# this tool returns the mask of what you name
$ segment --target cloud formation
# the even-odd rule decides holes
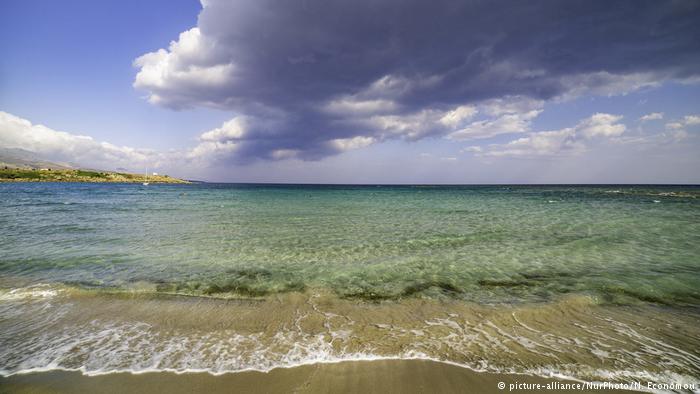
[[[99,142],[88,136],[78,135],[52,129],[41,124],[33,124],[27,120],[0,110],[0,146],[6,148],[17,148],[35,152],[43,157],[51,160],[74,163],[101,169],[114,169],[118,167],[127,167],[137,170],[141,170],[147,166],[151,168],[160,167],[166,164],[170,159],[167,154],[145,149],[140,149],[123,146],[117,146],[107,142]]]
[[[489,138],[500,134],[519,133],[529,131],[531,123],[542,111],[543,101],[539,100],[525,99],[520,98],[515,100],[511,99],[495,99],[486,101],[480,105],[481,112],[487,118],[466,124],[462,127],[448,134],[448,138],[455,140],[467,140],[483,138]]]
[[[653,112],[655,113],[650,113],[643,116],[639,118],[639,121],[644,122],[655,120],[659,120],[663,119],[664,115],[664,113],[660,112]]]
[[[682,141],[688,138],[690,135],[686,129],[691,128],[695,126],[700,125],[700,115],[686,115],[681,119],[672,121],[665,124],[665,132],[662,134],[668,137],[675,141]]]
[[[524,137],[517,139],[505,144],[491,144],[485,149],[478,147],[465,148],[464,152],[471,152],[479,156],[503,157],[503,156],[526,157],[572,155],[585,152],[589,143],[595,141],[605,140],[621,136],[626,130],[626,126],[620,122],[623,116],[603,113],[597,113],[581,121],[576,126],[558,130],[533,132]]]
[[[459,158],[453,155],[456,150],[413,155],[367,156],[366,152],[352,151],[377,142],[371,137],[355,137],[331,140],[334,150],[350,153],[318,162],[297,160],[279,161],[299,158],[299,151],[292,149],[275,149],[272,159],[238,167],[232,179],[229,166],[210,166],[215,160],[225,160],[240,149],[237,139],[244,136],[247,119],[237,118],[203,134],[196,145],[187,149],[163,152],[115,145],[72,133],[52,129],[0,111],[0,147],[24,149],[38,153],[40,157],[55,161],[66,161],[98,169],[115,169],[122,167],[138,172],[146,168],[187,178],[249,182],[269,181],[282,182],[352,182],[365,183],[466,182],[631,182],[684,182],[697,183],[698,145],[700,136],[696,132],[700,118],[696,115],[681,116],[677,122],[683,128],[660,131],[629,129],[624,126],[620,115],[599,113],[583,119],[571,127],[548,131],[527,131],[509,143],[462,147]],[[469,168],[478,178],[464,178],[465,168]],[[495,108],[490,116],[499,116],[501,107]],[[551,158],[557,158],[557,165],[552,166]],[[487,112],[486,106],[480,106],[479,111]],[[221,143],[220,138],[228,138],[229,142]]]
[[[226,109],[238,114],[231,125],[203,134],[194,155],[214,154],[222,160],[247,161],[255,159],[297,158],[311,160],[390,139],[414,140],[434,136],[446,136],[455,140],[469,140],[507,133],[526,133],[546,100],[572,98],[583,94],[616,95],[659,84],[668,80],[687,80],[700,78],[700,23],[700,3],[693,1],[621,0],[611,4],[587,1],[564,2],[544,0],[524,2],[439,0],[431,2],[413,0],[359,1],[323,0],[295,0],[276,2],[269,0],[205,0],[196,27],[184,32],[166,48],[142,55],[134,63],[138,70],[133,86],[146,92],[151,103],[177,109],[202,106]],[[486,103],[515,97],[520,101],[541,103],[533,108],[488,113]],[[580,135],[603,136],[620,132],[592,124]]]

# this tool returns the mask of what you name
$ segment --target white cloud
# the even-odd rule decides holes
[[[684,117],[684,124],[687,125],[696,125],[700,124],[700,115],[689,115]]]
[[[518,114],[529,113],[533,111],[538,111],[542,109],[545,103],[543,100],[528,98],[520,96],[506,96],[508,97],[487,100],[480,103],[479,106],[480,110],[486,114],[492,116],[497,116],[507,114]]]
[[[152,103],[173,107],[188,107],[195,100],[192,96],[208,90],[219,89],[231,85],[234,80],[235,67],[232,62],[222,60],[222,56],[213,40],[201,34],[200,29],[195,27],[180,34],[178,41],[172,41],[167,51],[163,49],[145,54],[137,58],[134,62],[134,66],[140,68],[133,84],[135,88],[149,91],[148,101]]]
[[[460,153],[478,153],[483,152],[483,148],[479,146],[469,146],[460,150]]]
[[[602,113],[597,113],[580,123],[577,127],[577,132],[587,138],[592,138],[600,136],[603,137],[615,137],[621,135],[626,129],[626,125],[618,123],[623,117],[619,115],[614,115]]]
[[[625,95],[643,88],[657,87],[665,80],[664,76],[658,73],[650,72],[622,74],[616,74],[605,71],[571,75],[564,77],[561,82],[566,88],[564,93],[558,98],[562,100],[568,100],[588,94],[607,96]]]
[[[683,130],[678,130],[668,133],[664,133],[663,135],[667,137],[672,141],[675,142],[679,142],[687,139],[690,135],[687,131]]]
[[[530,130],[531,123],[542,111],[544,105],[544,101],[519,96],[510,96],[502,98],[486,100],[481,102],[476,105],[477,111],[487,118],[467,123],[463,123],[458,127],[454,128],[448,135],[448,139],[459,140],[464,140],[484,138],[488,138],[503,134],[514,133],[522,133]]]
[[[241,116],[238,116],[226,122],[220,127],[201,134],[200,139],[202,141],[224,141],[235,140],[243,138],[246,132],[247,124],[245,117]]]
[[[340,151],[345,151],[357,149],[365,147],[373,144],[376,140],[372,137],[356,136],[356,137],[340,139],[335,139],[330,141],[331,146]]]
[[[240,145],[234,141],[227,141],[203,141],[190,150],[185,153],[185,158],[205,165],[214,161],[227,158],[238,150]]]
[[[686,115],[680,120],[669,122],[665,124],[665,129],[671,131],[676,131],[680,132],[682,131],[685,133],[681,133],[678,135],[687,135],[684,130],[686,126],[694,126],[700,124],[700,115]]]
[[[18,148],[34,152],[50,160],[70,162],[101,169],[113,169],[119,167],[125,167],[138,170],[146,167],[157,168],[166,164],[169,159],[168,155],[150,150],[116,145],[106,142],[99,142],[88,136],[72,134],[67,132],[54,130],[43,125],[36,125],[27,120],[0,110],[0,146],[8,148]]]
[[[554,131],[547,131],[532,133],[529,136],[517,139],[494,149],[489,150],[485,155],[490,156],[544,156],[557,155],[565,153],[578,153],[584,151],[585,147],[582,142],[575,140],[576,133],[575,129],[570,128]]]
[[[520,133],[528,131],[532,120],[538,116],[543,111],[539,110],[534,110],[523,113],[507,113],[495,118],[487,120],[476,121],[467,125],[461,129],[455,131],[449,134],[448,138],[455,140],[463,140],[483,138],[487,138],[502,134],[515,133]]]
[[[639,118],[639,121],[643,122],[655,120],[659,120],[663,119],[664,115],[664,113],[660,112],[653,112],[655,113],[650,113],[643,116]]]
[[[569,155],[583,153],[587,148],[587,143],[592,140],[607,140],[618,137],[626,131],[626,125],[619,123],[623,116],[601,113],[597,113],[581,121],[574,127],[551,131],[531,132],[526,136],[504,144],[492,144],[482,151],[468,147],[464,151],[473,152],[480,156],[517,156],[524,157]]]
[[[190,149],[164,152],[116,145],[106,142],[95,141],[92,137],[54,130],[42,125],[34,125],[29,121],[8,113],[0,111],[0,146],[8,148],[19,148],[34,152],[49,160],[75,163],[81,166],[108,170],[122,167],[134,171],[140,171],[146,168],[169,170],[184,167],[205,167],[221,159],[227,159],[236,154],[241,149],[241,141],[246,135],[249,119],[244,117],[236,117],[226,122],[220,127],[201,134],[198,143]]]
[[[430,107],[408,112],[397,103],[396,99],[418,88],[435,84],[439,78],[434,77],[411,79],[390,75],[386,75],[376,80],[355,94],[342,96],[331,100],[320,107],[321,111],[335,117],[334,123],[361,130],[366,133],[372,133],[377,137],[373,140],[387,139],[401,137],[411,140],[416,140],[429,135],[443,134],[462,126],[479,112],[473,105],[459,105],[446,109]]]
[[[366,128],[379,135],[382,139],[402,137],[412,140],[417,140],[431,134],[436,134],[440,132],[444,126],[441,125],[439,121],[445,114],[445,112],[433,109],[427,109],[408,114],[386,115],[375,115],[370,117],[346,119],[344,122]]]
[[[464,140],[486,138],[508,133],[521,133],[530,130],[531,121],[542,112],[543,101],[517,96],[507,97],[479,102],[472,105],[463,104],[447,108],[426,108],[412,112],[401,112],[397,106],[388,104],[393,102],[382,99],[366,99],[367,93],[363,93],[330,102],[324,106],[326,112],[332,107],[341,118],[337,123],[375,136],[375,142],[393,138],[404,138],[410,140],[416,140],[429,136],[438,136],[447,135],[449,139]],[[386,81],[385,76],[380,84],[392,86],[395,82]],[[484,120],[472,120],[479,114],[483,114]],[[374,91],[376,87],[371,87],[365,91]]]
[[[350,96],[341,99],[333,100],[326,105],[324,110],[329,113],[346,116],[349,115],[371,115],[379,113],[385,113],[397,110],[397,104],[391,100],[379,99],[360,99],[356,97]]]
[[[450,111],[449,111],[439,119],[440,123],[450,128],[455,128],[460,126],[467,120],[471,119],[476,115],[478,111],[475,107],[467,105],[462,105]]]

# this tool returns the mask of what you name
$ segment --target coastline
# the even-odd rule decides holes
[[[0,384],[38,384],[47,379],[52,387],[67,379],[69,386],[75,378],[89,385],[105,376],[158,376],[165,377],[205,375],[215,377],[252,373],[263,378],[280,374],[277,370],[301,370],[334,364],[385,362],[395,366],[385,368],[387,374],[414,374],[394,365],[397,361],[434,363],[481,376],[511,376],[510,381],[519,377],[570,379],[581,382],[647,383],[696,383],[695,333],[698,321],[691,315],[647,305],[608,305],[586,296],[571,296],[549,303],[509,305],[480,305],[457,300],[412,298],[394,301],[372,302],[344,299],[327,292],[282,293],[259,299],[228,299],[153,293],[147,290],[117,293],[40,285],[0,292],[0,306],[12,311],[14,318],[0,323],[8,347],[0,350],[3,361]],[[222,378],[205,384],[217,385],[232,378]],[[673,332],[669,331],[668,321],[674,321]],[[436,377],[446,372],[432,371]],[[636,324],[645,320],[646,328]]]
[[[53,182],[62,183],[140,183],[147,182],[155,184],[190,184],[190,181],[175,178],[165,175],[149,175],[126,173],[107,171],[100,171],[73,169],[44,169],[22,168],[0,168],[0,183],[34,183],[38,182],[45,183]]]
[[[276,368],[268,372],[248,371],[215,375],[204,372],[175,373],[171,372],[150,372],[135,374],[124,372],[88,376],[79,372],[53,371],[19,374],[0,378],[0,391],[18,393],[68,393],[91,392],[111,393],[134,392],[165,393],[185,393],[198,392],[221,393],[229,392],[300,393],[325,393],[331,391],[335,393],[363,392],[370,393],[462,393],[466,392],[483,393],[499,393],[508,392],[511,384],[521,384],[520,388],[514,391],[523,393],[543,391],[545,387],[536,388],[535,384],[548,385],[558,392],[601,393],[631,393],[637,391],[566,388],[579,382],[557,378],[546,378],[527,375],[479,372],[450,364],[426,360],[375,360],[371,361],[346,361],[335,363],[319,363],[287,368]],[[500,382],[505,384],[504,390],[497,387]]]

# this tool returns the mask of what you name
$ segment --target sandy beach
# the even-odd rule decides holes
[[[235,392],[256,393],[503,393],[507,392],[530,393],[547,391],[543,389],[528,389],[523,387],[509,391],[510,385],[518,384],[535,385],[556,385],[557,392],[601,393],[610,392],[632,392],[620,390],[567,390],[561,385],[577,383],[573,381],[549,379],[524,375],[481,373],[456,366],[425,360],[380,360],[318,364],[289,368],[279,368],[266,373],[256,371],[223,374],[218,376],[206,373],[190,373],[180,374],[159,372],[138,374],[118,373],[95,376],[85,376],[78,372],[66,372],[58,371],[15,375],[8,378],[0,378],[0,393],[156,393],[231,393]],[[505,389],[498,389],[501,382],[505,384]]]

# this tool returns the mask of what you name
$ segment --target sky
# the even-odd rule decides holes
[[[310,0],[94,1],[4,0],[0,5],[0,147],[30,150],[48,159],[108,170],[156,171],[190,179],[226,182],[358,183],[700,183],[700,2],[692,0],[608,1],[354,0]]]

